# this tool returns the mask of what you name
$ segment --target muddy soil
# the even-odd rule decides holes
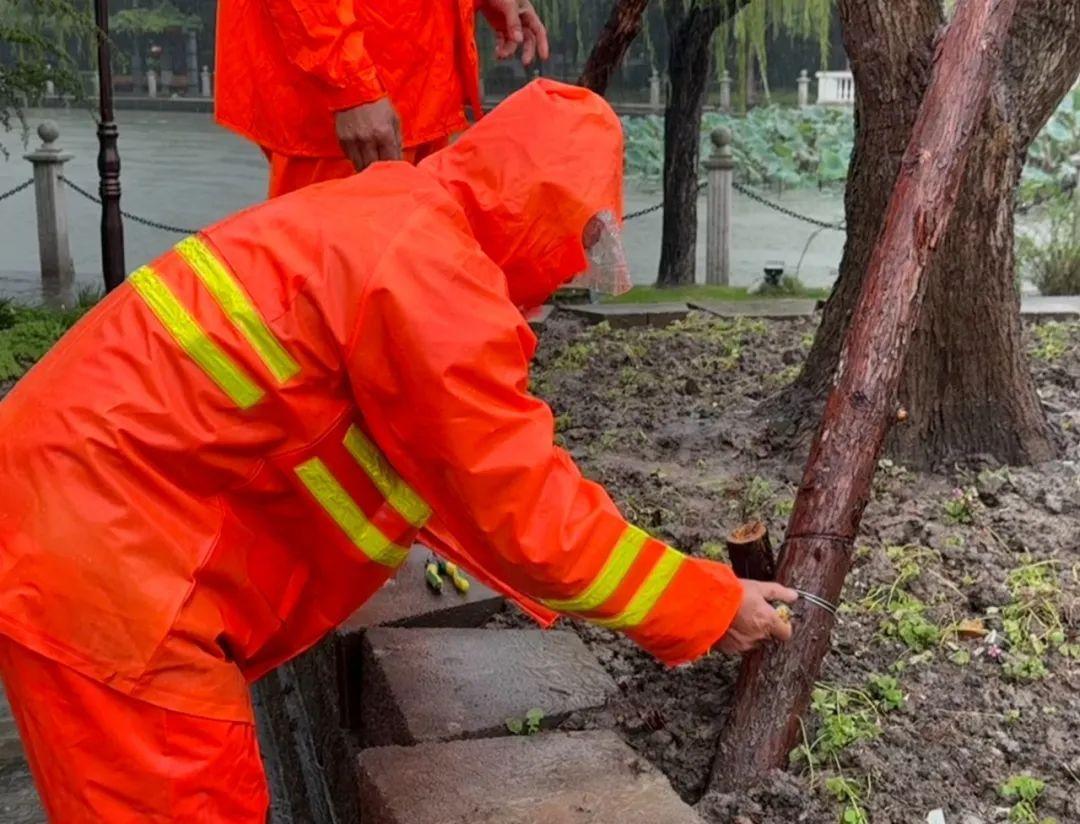
[[[873,500],[866,512],[816,707],[806,716],[805,744],[789,771],[779,772],[747,795],[725,796],[705,793],[716,738],[725,723],[738,663],[715,655],[688,667],[668,671],[614,633],[574,624],[619,685],[622,693],[601,718],[571,718],[570,725],[615,724],[630,744],[656,764],[708,821],[765,824],[842,821],[893,824],[925,821],[929,811],[942,808],[949,824],[1012,820],[1080,822],[1080,398],[1080,326],[1053,325],[1027,330],[1033,366],[1049,418],[1063,441],[1062,459],[1039,467],[1003,469],[985,460],[938,475],[919,474],[885,461],[878,473]],[[805,454],[769,444],[756,406],[796,375],[815,330],[816,320],[730,322],[699,315],[666,330],[589,329],[558,313],[543,334],[533,387],[553,405],[559,437],[589,476],[605,484],[629,519],[689,553],[717,556],[726,532],[750,516],[766,519],[775,542],[781,538]],[[510,610],[495,619],[500,626],[524,621]],[[1013,798],[1001,789],[1012,778]],[[1045,784],[1017,780],[1026,775]]]

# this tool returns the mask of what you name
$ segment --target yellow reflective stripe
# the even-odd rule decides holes
[[[371,560],[382,565],[395,568],[401,565],[407,557],[408,550],[393,543],[373,524],[369,521],[357,504],[320,459],[312,458],[297,466],[295,471],[307,489],[352,542]]]
[[[150,309],[180,346],[225,393],[242,409],[250,408],[260,401],[264,395],[263,391],[209,336],[179,301],[159,275],[150,266],[143,266],[130,275],[128,280]]]
[[[208,245],[198,238],[193,236],[185,239],[175,246],[175,250],[187,263],[212,295],[235,328],[244,337],[278,382],[283,383],[295,376],[300,370],[299,364],[291,357],[266,324],[241,285]]]
[[[347,450],[362,468],[382,495],[390,504],[410,525],[419,528],[430,518],[431,510],[424,500],[400,478],[372,442],[355,426],[351,426],[345,435],[344,444]]]
[[[591,584],[576,597],[565,600],[546,600],[541,602],[547,607],[558,612],[572,612],[579,613],[593,610],[603,605],[614,593],[627,574],[640,553],[649,536],[641,530],[629,525],[615,546],[601,571]]]
[[[668,547],[653,568],[625,609],[617,615],[610,618],[590,619],[593,624],[611,629],[628,629],[638,626],[645,620],[676,574],[685,559],[684,555]]]

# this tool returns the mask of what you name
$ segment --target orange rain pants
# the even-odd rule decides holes
[[[352,164],[346,157],[310,157],[282,154],[264,148],[270,167],[269,198],[277,197],[315,183],[348,177],[356,172]],[[442,138],[403,150],[403,160],[414,165],[450,143],[448,138]]]
[[[160,824],[176,822],[246,824],[264,824],[269,801],[253,722],[220,721],[184,714],[135,699],[0,636],[0,671],[36,784],[50,821],[66,824]]]

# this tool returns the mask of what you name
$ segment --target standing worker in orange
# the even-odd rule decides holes
[[[735,653],[792,631],[769,599],[794,600],[795,593],[776,584],[741,581],[724,565],[685,555],[627,523],[602,487],[585,479],[567,454],[555,446],[552,411],[528,392],[529,362],[537,342],[521,313],[582,272],[590,285],[617,290],[629,282],[619,239],[623,152],[620,121],[602,99],[580,88],[539,80],[517,93],[452,145],[419,164],[378,163],[359,175],[315,185],[247,210],[180,242],[174,250],[136,272],[77,325],[0,403],[0,556],[0,670],[46,810],[58,824],[264,824],[267,799],[247,684],[317,642],[396,573],[416,538],[512,597],[544,623],[569,614],[621,632],[670,665],[691,661],[715,647]]]
[[[484,14],[497,34],[496,56],[504,60],[520,50],[523,64],[548,57],[547,32],[529,0],[220,0],[218,17],[215,101],[216,120],[260,145],[270,162],[270,197],[274,197],[318,181],[345,177],[378,160],[405,159],[414,163],[446,144],[450,136],[467,128],[465,106],[468,102],[476,119],[481,113],[475,22],[476,13]]]

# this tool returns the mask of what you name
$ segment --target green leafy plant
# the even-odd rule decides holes
[[[868,775],[865,780],[865,785],[861,782],[854,781],[843,775],[828,777],[825,782],[826,789],[835,799],[843,804],[839,819],[842,824],[869,824],[869,818],[865,810],[865,799],[870,790],[870,780]]]
[[[526,712],[524,718],[511,717],[506,720],[505,724],[509,732],[515,735],[533,735],[540,731],[542,722],[545,716],[544,710],[537,708],[533,708]]]
[[[1071,336],[1075,329],[1075,325],[1069,325],[1053,321],[1050,321],[1033,326],[1032,331],[1036,341],[1036,345],[1032,353],[1035,358],[1049,362],[1056,362],[1067,352]]]
[[[1030,233],[1017,234],[1016,242],[1018,272],[1034,284],[1043,295],[1071,295],[1080,293],[1080,199],[1070,194],[1056,197],[1047,207],[1048,226],[1045,235],[1040,236]]]
[[[1012,803],[1009,815],[1009,821],[1019,824],[1053,824],[1054,819],[1046,818],[1040,818],[1037,812],[1038,802],[1046,787],[1046,783],[1039,779],[1025,775],[1013,775],[997,789],[1001,798]]]
[[[868,680],[868,691],[878,702],[880,708],[885,711],[897,710],[904,706],[906,699],[897,679],[893,676],[878,674],[874,674]]]
[[[22,376],[85,312],[93,298],[88,296],[82,305],[72,310],[60,311],[43,308],[23,306],[10,301],[0,301],[0,381],[14,380]]]
[[[970,525],[975,523],[977,509],[979,505],[977,489],[971,488],[965,489],[957,488],[952,491],[950,496],[943,504],[942,508],[947,518],[954,523],[961,525]]]
[[[1003,634],[1008,644],[1008,652],[1005,657],[1004,670],[1007,676],[1015,680],[1039,680],[1048,674],[1046,656],[1051,650],[1068,657],[1080,657],[1080,643],[1071,642],[1063,614],[1063,599],[1057,562],[1053,560],[1036,561],[1029,555],[1022,564],[1010,572],[1006,581],[1010,594],[1010,601],[1001,611]]]

